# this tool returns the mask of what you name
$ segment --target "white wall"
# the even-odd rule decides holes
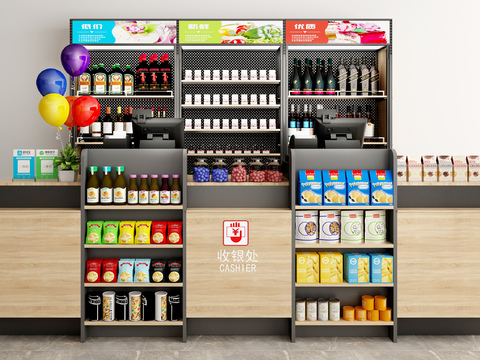
[[[4,80],[0,86],[2,138],[0,145],[0,178],[12,176],[12,148],[60,147],[59,142],[55,140],[56,129],[46,124],[38,113],[38,103],[41,97],[36,88],[35,81],[39,72],[50,66],[63,71],[60,61],[60,53],[69,42],[69,18],[221,18],[342,18],[392,18],[394,26],[393,52],[394,56],[393,87],[393,145],[399,154],[467,154],[480,153],[480,73],[477,68],[480,51],[477,22],[480,14],[480,2],[476,0],[460,0],[454,3],[444,0],[355,0],[329,1],[245,0],[241,2],[184,0],[170,2],[147,0],[135,3],[130,0],[102,1],[26,0],[28,1],[9,1],[3,5],[2,30],[2,54],[0,62]]]

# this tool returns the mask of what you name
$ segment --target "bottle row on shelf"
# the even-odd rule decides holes
[[[246,81],[250,80],[255,81],[272,81],[276,80],[276,70],[271,69],[267,71],[266,69],[256,71],[256,69],[248,70],[214,70],[212,71],[207,69],[201,70],[185,70],[184,81],[202,81],[200,80],[208,81]]]
[[[133,205],[139,204],[144,205],[151,204],[156,205],[160,204],[164,205],[173,204],[179,205],[182,201],[181,196],[181,188],[178,174],[172,174],[172,184],[170,187],[168,174],[161,174],[162,183],[159,187],[158,180],[159,174],[150,174],[151,184],[148,184],[148,174],[140,174],[140,186],[137,185],[137,174],[129,174],[130,181],[128,189],[124,175],[125,168],[122,166],[116,166],[117,175],[115,181],[111,181],[111,166],[103,166],[103,178],[99,182],[97,174],[98,166],[89,166],[90,176],[87,182],[87,204],[90,205],[98,204],[107,205],[115,204],[122,205],[128,204]]]
[[[193,98],[191,94],[185,94],[184,101],[184,105],[255,105],[260,105],[264,106],[271,105],[277,105],[277,98],[276,94],[250,94],[250,96],[247,94],[226,94],[213,94],[213,96],[210,94],[203,94],[203,103],[202,100],[202,94],[194,94]]]
[[[266,148],[262,145],[255,144],[249,148],[246,148],[240,144],[235,144],[233,145],[227,144],[223,146],[219,144],[216,145],[212,144],[205,144],[207,145],[191,146],[188,147],[187,154],[194,155],[192,154],[211,155],[235,155],[256,156],[254,155],[262,156],[271,154],[270,149]]]
[[[277,129],[276,123],[276,119],[272,118],[272,119],[215,119],[192,119],[185,119],[185,130],[193,129],[200,130],[200,129],[207,130],[211,129],[224,130],[239,130],[247,130],[249,129],[254,130],[258,130]]]

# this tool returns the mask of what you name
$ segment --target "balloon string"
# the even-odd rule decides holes
[[[56,140],[59,140],[61,145],[61,149],[63,149],[64,148],[60,132],[60,127],[59,127],[56,134]]]

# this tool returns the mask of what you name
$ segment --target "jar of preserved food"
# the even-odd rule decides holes
[[[202,158],[203,159],[198,159],[198,161],[194,163],[193,178],[195,182],[206,182],[210,181],[210,172],[206,160]]]
[[[223,159],[219,158],[217,158],[213,164],[212,169],[212,181],[217,182],[227,182],[228,180],[228,171],[227,166]]]
[[[243,159],[239,158],[234,160],[236,161],[232,164],[231,176],[232,182],[246,182],[247,180],[247,168],[246,163],[243,162]]]
[[[270,163],[267,166],[266,175],[265,173],[266,179],[266,181],[271,182],[281,182],[283,178],[283,174],[281,170],[281,166],[278,160],[279,159],[272,159]]]
[[[250,163],[249,170],[249,181],[252,182],[264,182],[265,180],[265,174],[264,165],[261,161],[260,159],[253,159],[253,162]]]

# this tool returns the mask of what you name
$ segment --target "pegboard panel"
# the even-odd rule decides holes
[[[252,150],[257,147],[261,147],[261,149],[268,149],[272,153],[279,153],[279,133],[223,133],[219,134],[215,133],[185,132],[185,145],[187,149],[199,149],[210,150],[206,148],[218,149],[224,149],[228,146],[233,149],[237,148],[242,149],[248,149]]]
[[[238,94],[239,101],[241,101],[241,94],[247,94],[249,99],[251,94],[257,94],[257,101],[259,101],[259,94],[266,94],[268,99],[270,94],[276,94],[276,103],[280,105],[280,86],[276,84],[207,84],[183,84],[182,89],[182,104],[185,104],[185,94],[192,94],[192,101],[194,101],[194,94],[201,94],[203,99],[203,94],[211,94],[210,99],[213,103],[213,94],[220,94],[220,100],[222,100],[222,94],[229,94],[230,104],[231,102],[231,94]]]
[[[223,159],[227,166],[229,174],[231,174],[232,164],[239,158],[244,160],[242,161],[248,165],[256,159],[260,159],[261,162],[265,165],[269,164],[274,158],[279,160],[279,157],[275,157],[271,155],[265,154],[256,155],[252,157],[248,156],[249,157],[242,156],[242,154],[232,157],[223,157],[220,153],[216,156],[212,157],[202,157],[204,158],[210,169],[217,158]],[[197,157],[198,156],[188,156],[187,161],[187,173],[192,176],[195,162],[202,158],[201,156]]]
[[[184,119],[218,119],[226,118],[231,119],[240,119],[244,118],[249,119],[255,118],[260,120],[264,118],[268,120],[273,118],[278,120],[279,113],[279,109],[274,109],[268,108],[264,109],[258,108],[210,108],[183,108],[182,113]]]
[[[159,106],[161,108],[166,107],[166,117],[174,117],[174,99],[160,99],[144,98],[138,97],[140,98],[124,98],[126,99],[117,98],[113,99],[109,98],[97,98],[101,106],[101,112],[100,119],[102,119],[105,114],[106,107],[111,107],[111,112],[112,116],[115,116],[118,106],[122,107],[122,114],[124,107],[131,107],[134,109],[138,109],[141,107],[145,109],[154,108],[154,114],[156,118]]]

